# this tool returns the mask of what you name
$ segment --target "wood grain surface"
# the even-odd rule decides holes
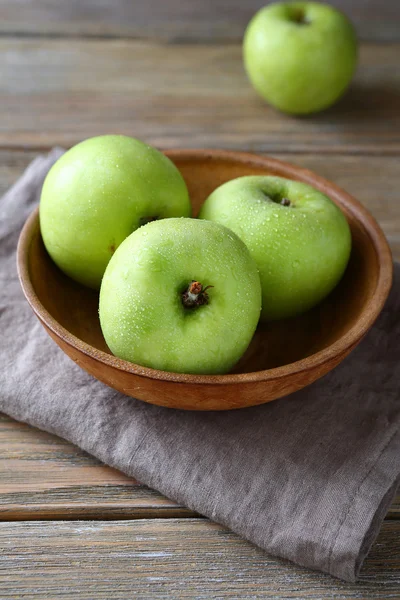
[[[311,169],[338,184],[363,202],[383,226],[395,256],[400,260],[400,204],[398,200],[400,136],[400,43],[400,3],[395,0],[330,0],[350,15],[362,40],[359,69],[348,94],[333,108],[312,118],[294,119],[275,112],[258,99],[249,86],[242,67],[240,44],[245,24],[265,0],[149,0],[140,3],[129,0],[68,0],[0,0],[0,194],[9,187],[40,149],[46,150],[54,145],[69,146],[83,138],[102,133],[117,132],[135,135],[161,147],[216,147],[265,152]],[[0,559],[0,598],[72,598],[78,600],[148,598],[268,598],[363,599],[400,597],[400,498],[392,505],[380,535],[367,560],[359,584],[348,585],[273,558],[206,519],[187,519],[193,514],[57,438],[6,418],[0,418]]]
[[[241,40],[245,28],[252,15],[261,7],[269,3],[268,0],[150,0],[143,1],[121,0],[84,0],[53,1],[41,0],[0,0],[0,32],[13,32],[20,35],[38,35],[118,37],[154,37],[175,42],[184,41],[199,42],[207,42],[217,39],[222,41]],[[331,4],[344,11],[354,21],[359,38],[385,41],[392,40],[400,40],[400,30],[398,25],[400,16],[400,8],[397,0],[329,0]]]
[[[400,44],[366,44],[361,48],[359,68],[349,91],[336,106],[313,117],[295,119],[278,113],[257,97],[248,82],[242,64],[240,44],[214,44],[167,46],[155,41],[114,40],[16,39],[0,38],[0,147],[48,147],[55,144],[72,145],[83,138],[104,133],[121,133],[133,135],[163,148],[190,147],[216,147],[261,152],[320,152],[329,153],[389,155],[400,151],[400,73],[399,64]]]
[[[0,598],[68,598],[76,600],[144,598],[192,598],[208,600],[212,598],[251,599],[267,598],[282,599],[290,598],[386,600],[399,598],[398,575],[400,556],[400,521],[386,521],[357,584],[347,584],[322,574],[309,571],[270,556],[221,527],[201,519],[145,519],[140,521],[86,522],[77,521],[65,523],[34,522],[0,523]]]
[[[184,516],[193,515],[192,511],[178,506],[158,493],[140,484],[116,470],[104,465],[78,448],[55,436],[34,429],[0,414],[0,521],[44,519],[113,519]]]

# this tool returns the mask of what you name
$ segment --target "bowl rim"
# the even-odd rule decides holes
[[[212,385],[259,382],[266,382],[313,369],[339,356],[347,354],[358,343],[375,321],[384,306],[392,285],[393,267],[391,251],[383,232],[375,219],[363,205],[344,190],[322,177],[307,169],[267,156],[237,151],[213,149],[174,149],[163,151],[170,159],[195,161],[199,159],[234,161],[254,167],[265,168],[281,176],[305,182],[325,193],[335,202],[352,213],[363,226],[374,248],[379,269],[377,285],[373,294],[354,324],[341,338],[325,348],[300,360],[270,369],[252,372],[216,375],[203,375],[169,372],[141,366],[118,358],[94,347],[75,336],[61,325],[45,308],[36,294],[29,274],[28,259],[32,236],[39,223],[39,206],[35,209],[26,221],[20,234],[17,250],[17,267],[19,279],[26,299],[39,319],[51,332],[65,343],[98,362],[118,370],[151,379],[180,383]]]

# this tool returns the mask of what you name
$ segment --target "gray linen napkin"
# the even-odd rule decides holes
[[[116,467],[169,497],[228,527],[271,553],[349,581],[354,581],[395,493],[400,473],[400,402],[399,398],[400,320],[400,264],[396,267],[394,287],[383,313],[372,330],[356,350],[338,368],[311,386],[286,398],[256,408],[227,412],[196,413],[160,408],[125,397],[90,377],[61,352],[44,331],[23,297],[16,274],[15,251],[20,227],[39,199],[40,188],[46,172],[62,151],[56,149],[47,157],[39,157],[0,202],[0,410],[15,418],[64,437],[108,464]]]

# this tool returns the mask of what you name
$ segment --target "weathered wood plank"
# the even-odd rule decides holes
[[[4,415],[0,415],[0,520],[5,521],[17,520],[72,519],[128,519],[151,517],[187,517],[194,514],[189,510],[178,506],[155,491],[151,490],[119,472],[102,464],[97,460],[71,444],[57,437],[17,422]],[[400,515],[400,496],[390,509],[388,517],[395,518]]]
[[[382,226],[389,240],[395,258],[400,259],[400,203],[398,199],[398,187],[399,159],[395,156],[366,156],[360,157],[348,155],[304,154],[280,154],[274,153],[274,157],[294,163],[312,170],[333,181],[348,191],[365,204]],[[20,175],[37,154],[38,151],[0,150],[0,195],[4,193]],[[240,149],[247,151],[248,147],[244,141]]]
[[[85,137],[112,132],[134,135],[162,147],[207,147],[244,148],[257,151],[282,152],[373,153],[379,155],[400,152],[400,71],[398,67],[400,44],[378,45],[368,44],[361,47],[360,66],[351,90],[336,106],[314,117],[296,119],[280,114],[269,107],[256,96],[246,78],[242,64],[241,49],[239,44],[166,46],[162,44],[131,40],[62,40],[1,38],[0,46],[0,146],[47,147],[54,144],[70,145]]]
[[[364,599],[399,599],[400,583],[400,521],[387,521],[364,566],[360,580],[357,584],[347,584],[322,574],[306,570],[272,557],[218,525],[200,519],[172,520],[153,519],[136,521],[47,523],[0,523],[0,594],[2,598],[72,598],[76,600],[150,598],[194,598],[198,599],[221,598],[263,598]]]
[[[114,0],[110,3],[106,0],[71,0],[67,2],[42,0],[0,0],[0,32],[13,32],[21,34],[79,36],[156,37],[166,40],[177,41],[184,39],[193,41],[232,40],[240,40],[247,23],[258,8],[267,4],[267,0],[229,0],[229,4],[224,0],[186,0],[182,2],[178,0],[146,0],[146,2],[133,2],[129,0]],[[330,0],[331,4],[343,10],[354,22],[360,38],[384,41],[400,39],[398,24],[400,16],[400,8],[397,0],[351,0]]]
[[[155,491],[151,490],[119,472],[104,465],[78,448],[57,437],[14,421],[0,414],[0,520],[49,519],[95,519],[160,517],[189,516],[194,512],[178,506]]]

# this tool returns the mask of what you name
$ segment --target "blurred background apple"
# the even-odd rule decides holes
[[[332,105],[343,93],[347,88],[355,71],[357,56],[357,43],[355,31],[348,18],[342,13],[329,5],[315,2],[277,2],[269,5],[259,11],[253,18],[247,28],[244,38],[243,51],[246,70],[255,90],[268,102],[282,111],[293,114],[307,114],[320,111]]]

